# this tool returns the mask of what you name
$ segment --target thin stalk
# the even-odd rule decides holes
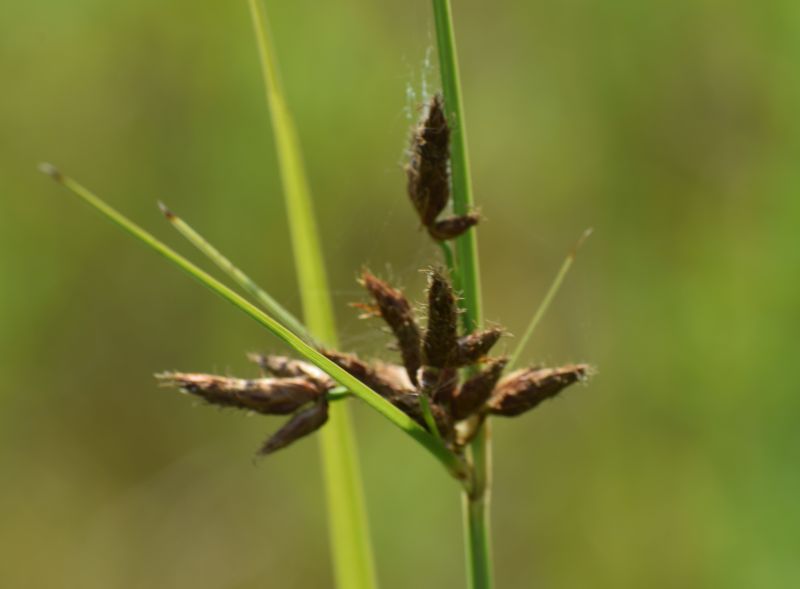
[[[433,0],[433,7],[441,76],[445,104],[451,129],[451,176],[454,213],[467,214],[473,207],[473,200],[465,128],[464,111],[462,102],[451,7],[449,0]],[[490,464],[489,425],[488,419],[483,424],[470,444],[470,454],[473,481],[469,492],[465,491],[463,502],[465,525],[467,573],[469,587],[473,589],[490,589],[493,583],[492,564],[490,545],[489,491],[490,481]],[[466,333],[478,329],[482,323],[482,306],[476,233],[472,228],[456,240],[456,259],[453,274],[461,288],[464,308],[463,321]]]
[[[545,314],[563,282],[575,259],[578,250],[592,232],[591,227],[582,234],[565,259],[539,306],[535,312],[522,338],[516,347],[512,355],[509,363],[507,369],[510,370],[514,368],[520,359],[522,353],[529,342],[536,328]]]
[[[473,492],[465,491],[462,495],[462,508],[464,520],[465,536],[465,553],[467,557],[469,586],[475,588],[491,587],[492,579],[491,539],[489,531],[490,486],[489,481],[482,477],[488,477],[491,472],[491,455],[488,454],[490,447],[485,437],[489,434],[485,425],[478,429],[475,437],[471,443],[471,456],[473,464],[485,465],[482,469],[474,469]]]
[[[432,433],[438,438],[441,439],[441,435],[432,412],[429,400],[425,394],[421,394],[419,397],[419,402],[424,422]]]
[[[248,293],[269,313],[309,344],[313,346],[315,342],[305,326],[290,312],[265,291],[258,286],[253,280],[236,266],[192,227],[163,204],[159,202],[159,208],[171,224],[191,243]]]
[[[266,12],[262,0],[248,0],[257,42],[286,205],[305,322],[314,337],[332,347],[337,347],[337,334],[331,300],[311,198],[296,130],[282,88]],[[344,589],[371,589],[378,587],[359,465],[348,405],[336,404],[330,408],[328,426],[321,431],[321,450],[330,525],[330,541],[337,587]]]
[[[43,164],[40,169],[124,230],[194,278],[206,287],[252,318],[288,345],[301,356],[322,370],[340,385],[373,408],[429,451],[438,460],[442,463],[453,476],[463,481],[466,476],[463,461],[413,420],[366,385],[328,359],[275,319],[176,252],[113,208],[73,179],[62,174],[50,164]]]
[[[456,292],[461,293],[462,289],[454,255],[453,250],[449,243],[445,241],[438,242],[443,254],[447,268],[449,269],[453,286]]]
[[[451,130],[451,177],[454,212],[459,215],[465,214],[472,211],[474,207],[467,147],[463,104],[461,97],[459,76],[450,4],[449,0],[433,0],[436,34],[445,107]],[[467,332],[475,331],[481,324],[482,299],[480,286],[477,241],[475,229],[470,229],[455,241],[456,257],[456,271],[460,278],[465,312],[462,319]]]

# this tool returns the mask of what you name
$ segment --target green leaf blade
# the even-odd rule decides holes
[[[374,409],[432,453],[454,476],[461,477],[463,466],[454,454],[408,416],[363,383],[306,343],[289,329],[162,242],[120,213],[73,179],[58,172],[52,165],[44,164],[40,168],[59,183],[125,231],[195,279],[204,286],[252,318],[284,342],[305,359],[320,368],[339,384]]]

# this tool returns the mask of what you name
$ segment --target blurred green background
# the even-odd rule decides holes
[[[526,356],[532,362],[589,361],[600,368],[595,381],[521,419],[495,422],[494,544],[499,588],[784,588],[800,586],[800,395],[794,374],[800,311],[800,5],[795,1],[674,0],[650,2],[471,0],[454,2],[476,196],[485,217],[480,236],[487,317],[519,335],[573,240],[588,226],[596,228]],[[36,0],[3,4],[0,22],[0,408],[0,585],[6,588],[323,588],[331,585],[317,447],[313,439],[254,464],[253,451],[281,421],[210,410],[155,386],[151,375],[163,368],[253,374],[244,352],[281,349],[274,338],[136,243],[35,171],[37,161],[52,161],[182,251],[195,255],[159,216],[154,202],[164,200],[294,310],[299,308],[273,148],[246,2]],[[364,263],[421,297],[420,267],[436,258],[406,201],[401,167],[408,129],[422,96],[437,80],[430,3],[358,0],[269,2],[286,87],[306,154],[344,343],[349,350],[386,355],[384,335],[358,321],[347,303],[361,296],[353,278]],[[353,403],[382,588],[464,586],[458,489],[429,457],[364,407]]]

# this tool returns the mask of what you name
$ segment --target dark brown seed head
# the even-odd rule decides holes
[[[391,384],[394,389],[406,393],[413,392],[415,387],[409,378],[404,366],[396,364],[378,361],[374,361],[371,365],[372,368],[378,376],[380,378]]]
[[[398,348],[401,354],[404,366],[412,383],[416,383],[416,374],[421,364],[421,335],[410,304],[401,291],[392,287],[387,283],[377,278],[368,271],[364,270],[361,277],[361,282],[373,298],[381,316],[391,329],[397,341]]]
[[[582,364],[554,368],[524,369],[516,371],[505,378],[497,385],[488,403],[489,412],[496,415],[509,416],[516,416],[532,409],[545,400],[554,397],[569,385],[585,379],[590,373],[589,366]]]
[[[453,216],[447,217],[428,226],[428,232],[433,239],[439,241],[444,241],[454,239],[460,236],[473,226],[477,225],[480,220],[480,216],[476,213],[469,213],[464,215]]]
[[[419,399],[421,393],[414,392],[390,400],[396,407],[405,413],[425,429],[429,429],[423,417]],[[443,408],[437,405],[431,405],[431,411],[439,431],[446,439],[452,430],[452,421]]]
[[[428,323],[423,342],[424,364],[431,367],[440,368],[446,367],[455,356],[457,341],[457,311],[456,300],[451,285],[441,273],[434,269],[429,272],[428,289]]]
[[[455,366],[467,366],[476,363],[489,352],[503,334],[503,330],[497,327],[492,327],[481,331],[475,332],[458,339],[456,356],[453,362]]]
[[[458,373],[456,369],[452,368],[442,369],[426,366],[420,370],[419,376],[420,384],[419,386],[420,392],[430,399],[433,403],[442,407],[449,413],[452,400],[458,386]]]
[[[285,447],[297,440],[315,431],[324,425],[328,418],[328,402],[323,399],[313,405],[296,413],[273,435],[267,440],[259,451],[259,455],[267,455]]]
[[[477,412],[489,398],[507,363],[506,357],[492,360],[483,367],[481,371],[470,378],[464,383],[454,397],[452,403],[452,413],[455,420],[462,420]]]
[[[214,375],[190,373],[164,373],[156,376],[164,385],[176,387],[185,392],[201,398],[211,404],[224,407],[230,407],[253,411],[264,414],[290,414],[305,404],[318,399],[325,394],[325,389],[316,382],[306,378],[264,378],[251,380],[225,377]]]
[[[450,131],[445,114],[441,95],[437,94],[431,99],[424,117],[413,133],[410,149],[410,158],[406,168],[409,196],[424,226],[428,227],[432,226],[436,218],[446,207],[450,197],[449,180],[449,147]]]
[[[343,369],[362,382],[386,399],[392,401],[395,397],[405,395],[413,391],[409,388],[400,386],[396,378],[390,378],[389,373],[383,370],[377,370],[368,364],[360,360],[357,356],[333,351],[323,351],[324,355]]]
[[[330,377],[321,370],[312,364],[285,356],[268,354],[250,353],[247,356],[250,361],[256,364],[266,373],[278,377],[305,377],[316,381],[328,388],[334,387],[334,383]]]

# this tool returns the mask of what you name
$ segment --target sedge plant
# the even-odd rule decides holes
[[[258,454],[269,455],[318,430],[326,489],[334,578],[339,589],[370,589],[377,586],[355,442],[346,400],[360,399],[411,438],[436,459],[461,487],[468,585],[473,589],[492,588],[489,512],[491,452],[488,431],[492,417],[516,417],[588,376],[591,368],[581,363],[552,368],[523,368],[504,374],[518,363],[531,336],[571,266],[584,235],[569,254],[511,357],[491,356],[491,349],[504,332],[500,327],[483,325],[476,230],[480,220],[473,203],[450,0],[432,0],[442,88],[423,108],[422,118],[412,131],[406,170],[407,193],[426,233],[441,249],[443,261],[425,269],[428,276],[426,317],[420,318],[404,293],[365,269],[360,278],[368,300],[357,304],[364,318],[378,317],[388,325],[401,358],[396,364],[364,359],[340,350],[326,274],[299,142],[281,84],[266,12],[261,0],[249,0],[275,142],[303,310],[302,319],[294,316],[177,214],[158,203],[169,222],[250,298],[243,296],[170,248],[70,177],[46,163],[40,169],[113,222],[260,324],[292,349],[297,358],[267,354],[249,355],[263,372],[257,379],[188,372],[170,372],[157,375],[159,381],[212,404],[263,414],[288,416],[286,423],[266,440]]]

